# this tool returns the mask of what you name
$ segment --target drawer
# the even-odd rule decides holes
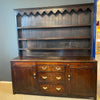
[[[64,75],[65,77],[64,73],[46,73],[40,72],[39,74],[38,72],[38,77],[39,81],[46,82],[55,82],[53,81],[57,82],[61,82],[65,80],[65,79]]]
[[[61,64],[57,63],[39,63],[38,65],[37,63],[38,69],[38,71],[51,71],[60,72],[64,72],[64,68],[66,68],[64,66],[66,65],[59,63]]]
[[[51,71],[51,65],[49,64],[38,64],[38,71]]]
[[[54,65],[53,66],[52,71],[60,72],[64,72],[65,70],[64,71],[65,66],[64,68],[65,65],[61,64],[56,64]]]
[[[56,94],[61,94],[65,92],[65,90],[64,85],[54,85],[50,84],[52,85],[48,84],[41,84],[40,87],[40,92],[41,90],[43,94],[44,91],[45,93]]]
[[[16,62],[12,64],[14,65],[12,66],[17,67],[32,67],[36,65],[35,62]]]

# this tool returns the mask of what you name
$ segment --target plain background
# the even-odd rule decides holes
[[[66,5],[75,4],[92,3],[95,1],[93,0],[0,0],[0,81],[11,81],[11,76],[10,61],[11,59],[17,57],[18,55],[18,51],[17,36],[15,16],[14,9],[21,8],[31,8],[38,7],[53,6]]]

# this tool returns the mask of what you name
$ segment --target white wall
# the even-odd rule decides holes
[[[22,8],[38,7],[49,6],[67,5],[71,4],[90,3],[95,1],[93,0],[0,0],[0,80],[6,81],[7,80],[11,80],[11,76],[10,72],[11,74],[10,65],[10,59],[14,58],[14,57],[18,56],[18,52],[17,37],[16,27],[15,22],[15,18],[13,9]]]

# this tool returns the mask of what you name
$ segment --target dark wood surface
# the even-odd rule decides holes
[[[59,26],[61,25],[52,26],[54,25],[50,26],[39,26],[35,27],[37,26],[33,27],[32,26],[28,27],[17,27],[17,29],[44,29],[48,28],[46,29],[51,28],[51,29],[54,28],[68,28],[72,27],[70,28],[75,27],[90,27],[91,25],[92,24],[87,24],[79,25],[75,24],[77,25],[63,25]]]
[[[82,56],[91,56],[92,54],[92,42],[91,44],[92,38],[92,26],[93,14],[92,16],[93,8],[93,4],[86,4],[81,5],[64,6],[54,7],[45,7],[44,9],[42,8],[20,9],[16,9],[17,28],[18,36],[19,53],[19,57],[20,55],[23,56],[54,56],[77,56],[81,55]],[[64,50],[63,52],[60,50]]]
[[[19,61],[16,60],[11,62],[12,67],[12,71],[13,89],[14,93],[23,93],[30,94],[47,95],[53,96],[76,97],[81,97],[85,98],[92,97],[96,98],[96,85],[97,75],[96,77],[97,68],[96,61],[94,61],[94,63],[92,58],[91,61],[93,62],[88,62],[84,59],[85,62],[81,62],[83,60],[79,60],[81,61],[79,62],[73,62],[73,60],[70,60],[70,62],[39,62],[39,60],[35,61],[24,61],[24,59]]]
[[[32,40],[30,41],[34,40],[32,41],[37,40],[63,40],[70,39],[68,40],[73,39],[71,40],[77,39],[75,40],[80,39],[90,39],[90,37],[61,37],[55,38],[57,37],[53,38],[29,38],[31,39],[27,38],[20,38],[17,40]]]
[[[19,50],[83,50],[88,49],[89,50],[91,48],[78,48],[74,47],[76,48],[19,48]]]
[[[82,65],[78,66],[76,65],[72,65],[74,66],[70,66],[71,79],[70,86],[71,86],[70,90],[70,94],[73,95],[78,95],[89,96],[87,95],[93,96],[93,85],[94,77],[93,79],[94,75],[94,71],[93,66],[88,66]]]
[[[47,62],[49,61],[56,62],[54,61],[59,62],[96,62],[96,60],[94,58],[90,57],[82,57],[78,56],[72,57],[37,57],[33,56],[35,57],[31,56],[21,56],[17,57],[11,60],[12,61],[37,61],[35,62],[40,61],[42,61]]]
[[[92,55],[92,49],[93,15],[93,3],[89,4],[71,5],[58,6],[56,7],[29,8],[23,9],[17,9],[15,10],[16,14],[17,28],[18,38],[18,43],[19,57],[15,57],[17,58],[11,60],[11,71],[12,75],[13,91],[14,94],[19,93],[28,94],[43,95],[47,96],[74,97],[88,98],[92,97],[96,100],[97,84],[97,61],[91,57]]]
[[[59,8],[70,7],[72,10],[73,8],[72,7],[80,7],[81,9],[81,7],[91,8],[91,5],[94,5],[94,3],[86,3],[82,4],[78,4],[66,5],[54,6],[43,7],[39,7],[29,8],[25,8],[13,9],[16,11],[23,11],[36,10],[46,9],[53,8]],[[84,8],[84,9],[85,9],[86,8]],[[77,9],[76,8],[76,10],[77,10]]]

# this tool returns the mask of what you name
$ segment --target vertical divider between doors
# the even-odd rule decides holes
[[[68,78],[68,75],[70,75],[70,68],[69,64],[66,64],[66,84],[67,96],[70,96],[70,82],[71,80],[69,82]]]

